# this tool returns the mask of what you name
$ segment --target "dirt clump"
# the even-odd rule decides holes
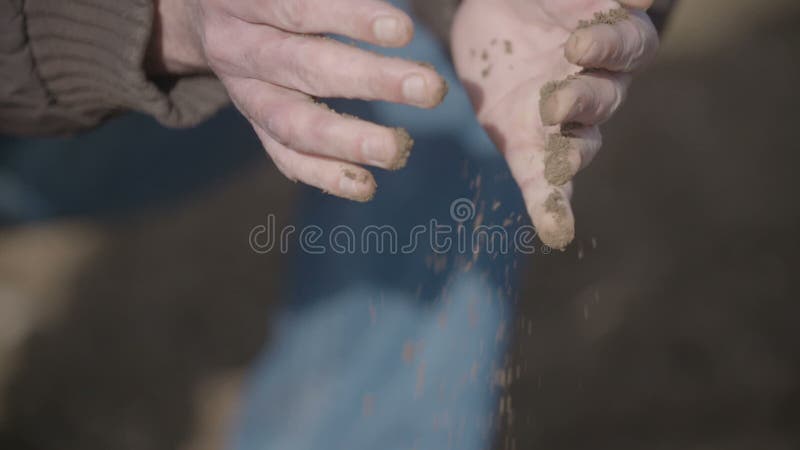
[[[550,97],[560,90],[567,86],[572,81],[578,77],[578,74],[572,74],[565,78],[566,79],[549,81],[543,85],[540,91],[540,101],[539,99],[540,115],[542,116],[543,122],[545,122],[544,118],[545,106]]]
[[[414,140],[406,130],[402,128],[395,128],[394,131],[395,137],[399,151],[395,159],[390,166],[390,170],[398,170],[404,168],[407,164],[414,144]]]
[[[547,141],[545,148],[547,155],[545,162],[545,177],[550,184],[557,186],[561,186],[572,180],[576,173],[575,169],[572,165],[569,157],[574,148],[570,138],[560,133],[549,135]]]
[[[543,233],[539,229],[539,236],[543,243],[557,250],[564,250],[574,238],[574,227],[569,223],[568,216],[568,211],[565,198],[561,192],[553,190],[544,203],[545,211],[553,216],[557,225],[556,229]]]
[[[604,12],[596,12],[592,20],[582,20],[579,22],[578,29],[587,28],[591,26],[600,24],[613,25],[621,21],[629,18],[628,12],[623,8],[619,8]]]

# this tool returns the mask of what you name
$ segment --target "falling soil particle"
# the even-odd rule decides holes
[[[582,20],[579,22],[578,29],[586,28],[595,25],[602,24],[613,25],[621,21],[629,18],[628,12],[623,8],[619,8],[604,12],[596,12],[592,20]]]
[[[495,385],[500,386],[498,387],[504,388],[508,387],[508,382],[511,380],[507,380],[506,376],[506,372],[505,369],[500,369],[496,370],[494,379]]]
[[[572,144],[570,138],[561,134],[552,134],[548,136],[545,148],[547,155],[545,162],[545,177],[550,184],[557,186],[561,186],[572,180],[576,173],[576,168],[574,168],[570,160],[570,154],[573,150]]]
[[[505,332],[506,328],[505,322],[501,322],[497,329],[495,338],[495,342],[498,343],[502,342],[505,336]]]
[[[484,61],[488,61],[489,58],[488,51],[484,49],[481,54],[481,59]]]
[[[372,415],[374,410],[374,397],[371,395],[365,395],[363,398],[362,407],[364,417],[368,417]]]
[[[544,243],[552,248],[560,250],[564,250],[569,243],[574,239],[574,230],[568,222],[568,212],[565,199],[561,193],[554,190],[549,196],[545,202],[544,206],[546,212],[553,215],[557,226],[556,229],[546,235],[539,235]]]
[[[494,66],[490,65],[483,69],[481,74],[483,78],[488,78],[491,73],[492,67]]]
[[[399,150],[395,159],[391,164],[389,168],[392,170],[398,170],[404,168],[407,164],[409,158],[414,144],[414,141],[406,130],[402,128],[395,128],[394,130],[397,147]]]
[[[415,349],[414,344],[413,342],[407,342],[404,344],[403,353],[403,360],[404,362],[409,363],[413,361],[415,353]]]
[[[424,392],[425,384],[425,371],[426,367],[424,363],[421,363],[417,368],[415,392],[415,396],[417,397],[421,396]]]

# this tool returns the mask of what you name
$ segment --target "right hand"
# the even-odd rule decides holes
[[[404,130],[389,128],[338,114],[314,100],[317,96],[389,101],[425,108],[435,107],[442,101],[447,89],[445,81],[431,68],[415,62],[381,56],[319,35],[330,33],[385,47],[403,47],[413,38],[413,22],[405,13],[380,0],[159,0],[160,33],[156,35],[159,65],[165,72],[173,74],[194,73],[211,70],[219,77],[237,107],[249,121],[277,167],[290,179],[303,182],[338,196],[359,201],[371,200],[376,188],[374,177],[361,164],[392,170],[404,167],[413,141]]]
[[[613,116],[625,98],[633,73],[651,61],[655,56],[659,43],[657,31],[644,11],[654,0],[464,0],[455,18],[452,36],[452,51],[457,72],[469,91],[479,120],[507,160],[512,174],[519,185],[529,213],[542,241],[554,249],[564,249],[575,237],[575,220],[570,203],[573,176],[590,163],[600,149],[601,137],[599,126]]]

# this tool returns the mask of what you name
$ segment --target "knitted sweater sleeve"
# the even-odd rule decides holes
[[[172,127],[188,127],[203,121],[228,102],[228,97],[218,80],[211,76],[191,76],[160,80],[149,79],[144,69],[144,61],[155,19],[153,0],[0,0],[0,133],[19,135],[54,135],[69,134],[94,127],[111,117],[127,111],[137,111],[150,115],[164,125]]]

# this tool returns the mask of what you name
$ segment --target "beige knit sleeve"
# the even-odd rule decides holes
[[[0,133],[23,135],[66,134],[94,127],[109,117],[128,111],[137,111],[150,115],[164,125],[172,127],[187,127],[200,123],[228,102],[228,97],[218,80],[210,76],[183,77],[156,82],[148,78],[143,67],[155,14],[152,0],[0,0]]]

